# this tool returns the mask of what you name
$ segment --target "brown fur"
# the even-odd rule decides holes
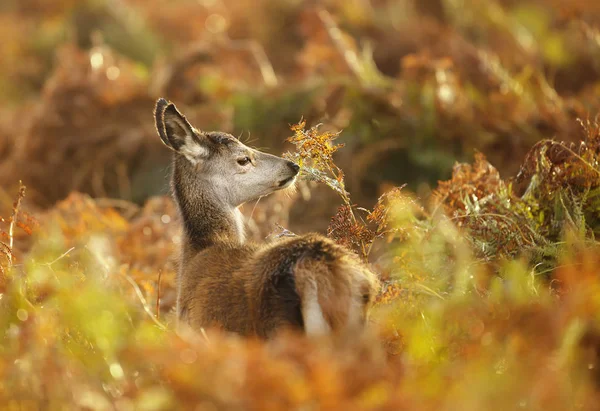
[[[235,162],[227,162],[229,153],[249,149],[225,133],[201,133],[192,128],[174,106],[161,99],[157,103],[155,114],[159,134],[164,143],[174,150],[173,190],[184,224],[185,237],[178,283],[178,320],[198,330],[204,327],[217,327],[246,336],[270,337],[281,328],[305,329],[305,321],[318,324],[326,323],[324,329],[333,331],[362,326],[378,285],[376,277],[353,253],[318,234],[308,234],[261,245],[244,242],[243,229],[239,226],[238,203],[231,204],[223,201],[224,194],[207,184],[218,162],[235,168]],[[254,151],[258,164],[248,172],[257,174],[261,161],[274,163],[259,183],[269,188],[262,196],[282,187],[298,172],[298,167],[283,159]],[[310,309],[311,292],[315,294],[319,309]]]

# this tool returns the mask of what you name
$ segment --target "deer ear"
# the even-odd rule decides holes
[[[203,135],[199,133],[192,127],[183,114],[178,111],[175,105],[162,98],[157,101],[155,109],[155,124],[159,135],[164,144],[173,150],[183,155],[194,164],[198,162],[201,158],[208,156],[209,152],[207,145],[208,141]]]

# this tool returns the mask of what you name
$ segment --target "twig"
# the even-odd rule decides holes
[[[251,212],[250,215],[249,219],[252,219],[254,213],[258,204],[263,197],[264,196],[260,196],[256,201],[256,202],[253,207]]]
[[[436,297],[442,300],[445,300],[445,298],[437,292],[431,288],[425,285],[426,284],[417,283],[416,285],[415,283],[415,288],[419,288],[425,291],[425,294]]]
[[[600,170],[597,169],[586,161],[581,155],[577,153],[569,147],[555,141],[550,140],[548,140],[552,142],[552,145],[560,145],[560,146],[568,151],[574,156],[578,159],[586,166],[594,172],[599,175],[600,175]]]
[[[254,40],[233,40],[224,35],[221,39],[223,45],[233,50],[249,50],[257,64],[264,82],[268,87],[275,87],[279,83],[273,67],[264,49],[261,44]]]
[[[13,205],[13,209],[9,227],[9,242],[8,246],[9,250],[7,257],[8,262],[7,271],[11,270],[13,262],[14,238],[14,229],[17,220],[21,202],[25,195],[25,191],[26,187],[22,183],[22,181],[19,181],[19,192],[16,200]]]
[[[534,275],[537,276],[549,273],[554,272],[559,269],[567,268],[572,267],[579,267],[583,266],[583,263],[571,263],[567,264],[564,264],[555,266],[551,268],[540,271],[535,273]],[[533,268],[537,268],[537,266]]]
[[[347,65],[355,76],[359,79],[361,79],[363,70],[360,61],[356,52],[348,47],[345,43],[342,32],[337,25],[329,12],[324,9],[318,11],[318,15],[326,30],[331,40],[339,53],[340,53]]]
[[[53,273],[56,280],[58,281],[59,279],[53,267],[51,266],[57,262],[65,257],[72,251],[76,248],[72,247],[54,260],[48,263],[44,263],[41,265],[48,267],[52,273]]]
[[[49,267],[50,267],[57,262],[65,257],[72,251],[76,248],[74,247],[72,247],[62,254],[57,258],[51,262],[43,264],[45,265]]]
[[[521,235],[521,238],[525,240],[529,245],[535,245],[536,234],[534,230],[530,227],[526,225],[524,227],[528,229],[532,234],[531,238],[526,237],[521,228],[520,224],[509,217],[501,214],[493,213],[480,213],[476,214],[471,214],[455,216],[449,219],[451,220],[464,219],[468,218],[487,217],[494,217],[506,220],[514,225]]]
[[[173,62],[157,73],[152,85],[155,94],[162,94],[167,93],[170,88],[188,68],[198,63],[213,62],[214,58],[211,44],[205,41],[198,41],[185,50],[180,56],[175,58]],[[242,50],[250,53],[255,60],[264,82],[268,87],[274,87],[278,85],[278,80],[274,69],[262,45],[254,40],[232,40],[226,35],[220,35],[215,40],[215,44],[225,49],[237,51]]]
[[[352,224],[356,226],[358,224],[350,199],[348,192],[346,191],[345,184],[343,177],[343,173],[331,160],[331,164],[327,163],[328,170],[334,177],[342,187],[342,193],[339,194],[345,204],[348,208]],[[369,261],[368,260],[368,254],[366,249],[364,240],[359,239],[360,251],[365,262]],[[337,171],[337,174],[334,170],[334,167]]]
[[[11,251],[8,245],[2,242],[0,242],[0,252],[7,254]],[[4,249],[1,248],[3,247]]]
[[[157,320],[154,315],[150,310],[148,306],[147,302],[140,289],[136,282],[128,275],[123,273],[118,273],[122,276],[128,281],[133,288],[137,296],[141,303],[144,310],[157,326],[162,330],[167,330],[166,326]]]
[[[210,344],[210,340],[206,332],[204,327],[200,328],[201,334],[207,343]]]
[[[162,270],[159,270],[158,274],[157,287],[156,309],[156,319],[159,320],[160,316],[160,290],[161,286]]]

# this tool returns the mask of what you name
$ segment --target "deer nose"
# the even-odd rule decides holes
[[[288,164],[288,165],[292,171],[296,174],[299,172],[300,168],[300,166],[293,162],[289,161]]]

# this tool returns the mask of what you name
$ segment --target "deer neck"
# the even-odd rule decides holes
[[[173,182],[174,196],[178,205],[184,229],[185,248],[191,252],[196,252],[219,243],[232,243],[243,244],[245,240],[243,217],[239,209],[231,206],[221,201],[214,191],[199,180],[185,181],[175,172]]]

